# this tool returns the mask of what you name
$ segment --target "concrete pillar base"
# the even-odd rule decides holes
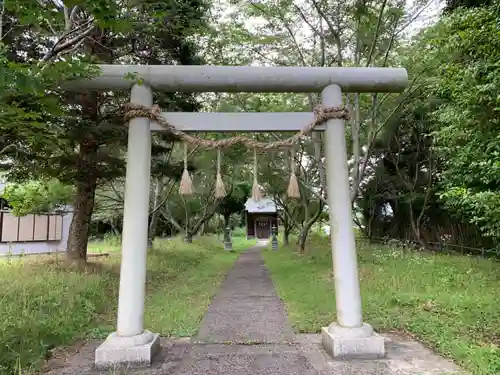
[[[372,327],[368,324],[364,323],[361,327],[351,328],[340,327],[337,323],[333,323],[328,327],[322,327],[322,343],[325,350],[335,359],[348,359],[352,358],[371,359],[385,357],[385,339],[381,336],[374,332]]]
[[[101,369],[132,365],[151,365],[153,359],[160,349],[160,340],[159,335],[145,330],[142,334],[130,337],[118,336],[116,332],[110,334],[104,342],[95,350],[95,364],[96,368]]]

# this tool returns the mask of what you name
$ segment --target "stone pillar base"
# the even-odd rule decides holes
[[[95,350],[95,366],[100,369],[109,368],[132,365],[151,365],[153,359],[160,349],[160,339],[158,334],[154,334],[149,331],[144,331],[142,334],[129,337],[118,336],[116,332],[110,334],[104,342]]]
[[[351,328],[340,327],[337,323],[333,323],[328,327],[322,327],[322,343],[325,350],[335,359],[342,359],[357,358],[368,359],[381,358],[385,356],[385,339],[381,336],[374,332],[372,327],[368,324],[364,323],[361,327]]]

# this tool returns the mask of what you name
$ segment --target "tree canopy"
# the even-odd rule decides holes
[[[248,3],[188,1],[184,3],[106,0],[81,2],[9,2],[2,11],[0,76],[5,89],[0,94],[0,161],[11,183],[5,194],[17,214],[51,209],[71,198],[75,213],[69,240],[69,257],[75,260],[85,260],[88,234],[105,230],[121,231],[127,134],[122,108],[129,99],[129,92],[73,93],[58,89],[59,82],[74,77],[90,77],[98,73],[94,63],[314,66],[404,66],[408,71],[411,85],[401,94],[350,94],[343,97],[353,116],[346,126],[352,201],[356,222],[369,237],[390,237],[412,241],[427,249],[442,243],[493,247],[499,236],[498,154],[500,41],[498,37],[499,1],[446,1],[443,9],[433,9],[434,23],[420,24],[431,3],[423,0],[410,2],[387,0],[379,2],[310,0],[299,3],[262,0]],[[163,133],[153,135],[150,213],[150,237],[183,233],[190,238],[198,233],[219,230],[242,212],[252,181],[252,153],[241,147],[223,151],[222,175],[229,195],[223,199],[214,199],[216,161],[215,152],[192,147],[187,158],[197,194],[185,198],[177,192],[183,165],[183,152],[178,142]],[[327,203],[323,135],[316,132],[311,139],[296,146],[293,153],[282,151],[259,155],[258,179],[264,192],[277,202],[286,237],[297,230],[301,252],[312,227],[326,215]],[[310,111],[319,101],[318,95],[287,94],[225,93],[188,94],[155,92],[154,101],[167,111]],[[286,192],[293,154],[302,199],[287,199]],[[290,134],[251,133],[246,135],[265,141],[277,140]],[[204,133],[204,137],[216,139],[234,134]]]

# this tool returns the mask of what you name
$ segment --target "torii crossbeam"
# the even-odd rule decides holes
[[[195,92],[321,92],[322,102],[326,107],[342,105],[342,92],[402,92],[408,84],[407,71],[401,68],[335,68],[313,67],[183,66],[99,65],[101,75],[92,79],[67,82],[63,87],[72,91],[131,89],[131,102],[148,106],[153,106],[153,90]],[[143,328],[147,247],[151,151],[151,131],[162,131],[162,127],[146,118],[133,118],[129,124],[121,266],[117,328],[96,351],[95,363],[99,368],[131,363],[150,363],[159,349],[159,337]],[[381,357],[385,355],[384,339],[375,333],[370,325],[363,322],[355,240],[352,217],[344,127],[344,119],[333,119],[314,130],[325,131],[326,174],[331,233],[331,241],[336,299],[336,322],[322,329],[323,345],[332,356],[338,358],[357,356]],[[162,115],[169,123],[186,132],[298,131],[314,117],[311,112],[291,113],[163,113]],[[141,84],[127,76],[134,73],[140,78]]]

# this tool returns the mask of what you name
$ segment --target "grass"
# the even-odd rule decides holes
[[[85,272],[69,269],[55,256],[33,256],[0,260],[0,374],[24,373],[37,370],[53,348],[70,344],[85,338],[102,338],[115,329],[120,257],[118,240],[108,239],[102,242],[89,244],[89,252],[109,252],[109,257],[90,258],[93,264],[92,270]],[[147,293],[145,316],[145,327],[166,336],[190,336],[196,333],[199,323],[219,285],[238,256],[238,251],[254,243],[241,238],[234,238],[234,252],[224,252],[222,243],[214,237],[206,236],[188,245],[183,243],[181,239],[161,240],[156,242],[153,249],[148,254]]]
[[[380,331],[397,331],[410,334],[445,356],[451,358],[475,375],[500,374],[500,266],[496,261],[465,256],[423,253],[386,246],[369,246],[365,241],[357,241],[364,319]],[[286,305],[292,325],[300,332],[319,332],[321,328],[335,320],[335,299],[332,275],[332,262],[327,238],[312,236],[305,255],[299,255],[293,246],[282,248],[277,251],[265,250],[264,257],[280,295]]]

